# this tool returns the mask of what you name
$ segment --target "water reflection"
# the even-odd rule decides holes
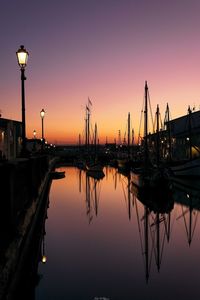
[[[93,217],[97,217],[98,213],[99,200],[100,196],[101,184],[102,177],[90,175],[87,174],[89,173],[82,170],[78,170],[79,186],[79,192],[81,193],[85,193],[86,213],[86,215],[88,219],[89,224],[93,221]]]
[[[189,246],[190,246],[192,241],[197,224],[200,207],[200,190],[199,181],[181,180],[177,180],[177,178],[175,182],[174,180],[174,193],[175,201],[181,205],[181,211],[180,215],[177,216],[176,220],[178,221],[182,220],[183,221]]]
[[[50,195],[50,201],[49,218],[46,223],[46,232],[44,229],[41,257],[46,257],[46,250],[51,259],[46,260],[45,269],[43,264],[39,264],[39,274],[43,275],[44,280],[40,281],[36,295],[36,300],[53,299],[87,299],[91,300],[100,297],[128,300],[153,298],[157,300],[174,299],[179,297],[183,300],[189,297],[198,298],[199,294],[197,287],[200,274],[199,247],[198,234],[193,234],[200,229],[197,222],[200,205],[199,181],[191,187],[182,182],[172,182],[171,188],[167,190],[140,190],[131,184],[130,175],[118,173],[113,167],[104,169],[105,177],[101,179],[88,176],[85,171],[73,168],[66,168],[66,178],[53,183]],[[180,290],[179,285],[186,287],[184,291]],[[190,273],[190,281],[187,280]],[[189,243],[190,247],[186,247]]]
[[[150,274],[150,270],[152,263],[153,255],[154,257],[158,272],[160,271],[161,261],[162,260],[165,242],[167,240],[169,243],[170,234],[171,212],[174,206],[174,203],[170,187],[164,190],[160,190],[158,186],[156,189],[142,188],[141,189],[133,185],[131,189],[135,197],[134,198],[137,219],[138,229],[140,236],[140,241],[142,254],[144,259],[145,273],[146,282],[148,282]],[[142,216],[139,215],[138,204],[138,200],[143,204],[144,210]]]

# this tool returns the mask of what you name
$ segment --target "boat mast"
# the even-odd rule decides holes
[[[85,125],[85,146],[87,150],[87,144],[88,140],[87,133],[87,124],[88,120],[87,113],[88,108],[86,104],[86,112]]]
[[[88,110],[87,108],[88,112],[87,117],[88,115],[87,121],[88,119],[87,124],[87,140],[88,138],[87,142],[88,148],[89,150],[90,138],[90,110],[88,106]]]
[[[95,161],[97,158],[97,124],[95,123],[94,139],[94,145],[95,157]]]
[[[128,114],[128,158],[130,158],[130,111]]]
[[[168,149],[169,161],[173,160],[172,159],[172,151],[171,136],[170,120],[170,115],[168,102],[167,105],[165,114],[165,118],[164,122],[167,130],[168,140]]]
[[[192,111],[191,113],[190,105],[188,108],[189,122],[188,126],[189,138],[188,136],[189,142],[189,158],[191,161],[192,157],[192,144],[191,129],[191,117]]]
[[[159,105],[157,105],[156,116],[157,125],[156,132],[156,154],[157,166],[159,166],[160,160],[160,136],[159,131],[160,129],[159,126],[160,128],[159,123]]]
[[[144,146],[145,162],[145,168],[147,168],[149,159],[148,146],[148,142],[147,138],[148,132],[148,98],[147,100],[148,96],[148,90],[147,81],[145,81],[145,99],[144,116]]]

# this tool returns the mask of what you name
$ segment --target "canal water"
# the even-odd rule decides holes
[[[43,253],[46,257],[46,263],[39,263],[38,271],[40,279],[35,291],[35,300],[57,299],[62,300],[97,300],[101,299],[108,300],[139,300],[152,299],[156,300],[191,299],[195,300],[200,298],[199,282],[200,278],[200,224],[198,220],[200,206],[199,191],[182,188],[182,185],[174,184],[173,193],[166,196],[166,192],[161,193],[157,199],[149,195],[139,199],[139,193],[129,184],[130,178],[118,173],[115,168],[104,168],[105,177],[99,180],[86,176],[85,172],[73,167],[59,168],[59,171],[65,171],[65,178],[53,180],[49,197],[49,205],[45,227],[45,233],[42,248]]]

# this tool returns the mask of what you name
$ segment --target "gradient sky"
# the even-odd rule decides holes
[[[199,110],[200,100],[200,0],[194,0],[58,0],[0,0],[0,30],[1,52],[0,85],[0,108],[2,112],[2,117],[21,120],[21,96],[20,73],[15,53],[22,43],[29,52],[29,59],[26,71],[26,114],[27,136],[31,138],[34,128],[37,132],[37,137],[41,137],[41,126],[40,111],[43,107],[46,112],[45,121],[45,137],[49,142],[66,143],[77,142],[79,133],[83,134],[84,129],[85,107],[89,96],[92,102],[92,124],[97,121],[100,142],[104,142],[107,136],[109,142],[113,142],[120,128],[123,137],[126,126],[128,112],[131,113],[132,125],[137,135],[144,94],[144,81],[148,80],[152,109],[154,113],[158,102],[163,116],[168,101],[173,119],[186,113],[188,105],[195,106]]]

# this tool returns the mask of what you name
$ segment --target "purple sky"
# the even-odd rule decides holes
[[[186,113],[188,104],[199,108],[200,102],[200,78],[199,74],[200,64],[200,1],[194,0],[175,0],[171,1],[157,0],[71,0],[53,0],[0,0],[0,28],[1,50],[0,93],[2,117],[21,120],[20,74],[15,53],[21,44],[25,45],[30,54],[26,72],[27,77],[26,86],[26,105],[27,133],[30,138],[34,129],[41,135],[41,123],[39,112],[43,107],[47,112],[45,119],[45,132],[47,138],[54,142],[62,141],[66,142],[75,141],[84,128],[84,108],[89,95],[93,103],[92,112],[93,121],[98,123],[99,134],[103,141],[107,135],[111,140],[116,136],[119,129],[125,130],[127,115],[130,110],[135,131],[137,131],[143,99],[144,80],[148,80],[153,111],[159,102],[163,115],[167,101],[169,103],[173,117]]]

